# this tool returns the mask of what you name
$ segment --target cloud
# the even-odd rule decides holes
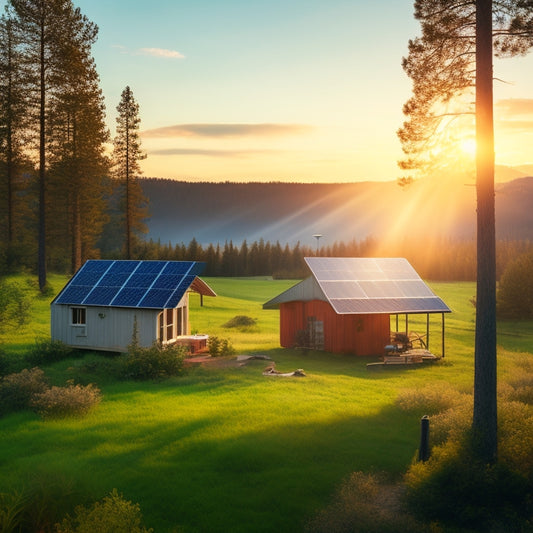
[[[227,150],[205,149],[186,149],[173,148],[169,149],[150,150],[149,155],[172,156],[176,155],[183,156],[194,156],[230,158],[244,158],[257,155],[266,154],[271,154],[277,152],[276,150]]]
[[[519,115],[526,115],[533,114],[533,99],[506,99],[500,100],[496,103],[496,107],[501,114],[509,117]]]
[[[120,53],[130,55],[141,55],[164,58],[177,59],[181,59],[185,57],[184,55],[177,51],[159,48],[151,47],[153,48],[141,48],[135,51],[132,51],[124,45],[116,44],[111,47],[117,49]]]
[[[523,132],[530,133],[533,129],[533,120],[498,120],[496,123],[498,128],[510,132]]]
[[[145,55],[156,57],[164,58],[177,59],[181,59],[185,57],[184,55],[177,51],[165,49],[157,48],[141,48],[139,51],[140,54]]]
[[[212,138],[257,136],[266,137],[275,137],[287,135],[299,135],[309,133],[314,127],[302,124],[277,124],[265,123],[263,124],[186,124],[176,125],[148,130],[142,133],[143,137],[152,138],[189,137],[208,137]]]

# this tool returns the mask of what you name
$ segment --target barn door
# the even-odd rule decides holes
[[[308,317],[308,323],[307,327],[308,337],[308,342],[309,348],[319,350],[324,350],[324,324],[322,320],[318,320],[314,317]]]

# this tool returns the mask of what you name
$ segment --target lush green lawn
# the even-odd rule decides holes
[[[189,532],[298,532],[315,511],[327,502],[340,482],[353,471],[386,471],[393,477],[401,476],[417,452],[420,413],[406,413],[394,405],[398,391],[443,381],[468,392],[473,384],[474,284],[433,284],[434,289],[454,311],[446,319],[446,358],[444,363],[413,369],[368,371],[365,364],[370,360],[326,353],[285,350],[278,347],[279,313],[262,310],[262,304],[295,282],[260,279],[205,279],[218,294],[218,298],[204,298],[204,307],[192,296],[191,323],[196,331],[229,338],[239,353],[260,353],[271,356],[280,371],[303,368],[307,377],[286,379],[261,376],[265,363],[257,360],[244,366],[195,367],[185,376],[158,383],[117,382],[103,375],[103,366],[89,369],[88,362],[105,362],[105,357],[93,354],[55,364],[45,369],[54,382],[64,382],[70,378],[99,384],[105,397],[97,410],[84,419],[43,421],[29,411],[2,418],[0,436],[0,491],[42,484],[75,494],[79,501],[100,498],[116,487],[128,499],[140,504],[146,523],[158,533],[177,530]],[[4,349],[18,359],[37,336],[48,335],[49,299],[35,298],[33,323],[3,338]],[[502,373],[513,364],[517,351],[531,352],[533,329],[530,324],[505,324],[500,327],[500,366]],[[257,326],[245,333],[221,327],[236,314],[257,318]],[[52,284],[59,289],[66,279],[52,276]]]

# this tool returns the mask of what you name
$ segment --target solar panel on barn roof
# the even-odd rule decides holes
[[[442,300],[434,294],[405,258],[349,258],[309,257],[305,260],[328,301],[338,314],[361,313],[416,313],[451,312]]]
[[[179,302],[196,277],[204,269],[204,264],[191,261],[136,261],[88,260],[79,270],[55,300],[57,304],[150,308],[160,309],[176,307]]]

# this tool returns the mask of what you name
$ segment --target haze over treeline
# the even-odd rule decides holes
[[[412,242],[412,247],[420,248],[426,241],[436,239],[469,240],[475,238],[475,187],[461,179],[454,182],[448,179],[430,178],[415,183],[405,190],[393,182],[364,182],[341,184],[266,183],[197,183],[158,179],[141,179],[141,185],[145,194],[150,200],[150,217],[147,222],[149,238],[167,243],[177,244],[190,241],[193,237],[201,244],[222,243],[231,239],[236,245],[244,240],[250,242],[261,239],[292,244],[300,243],[314,247],[313,234],[323,234],[320,244],[331,245],[337,241],[360,241],[370,237],[383,242],[385,246],[406,239]],[[533,234],[533,178],[526,177],[500,184],[497,189],[497,235],[499,239],[514,240],[528,240]]]

